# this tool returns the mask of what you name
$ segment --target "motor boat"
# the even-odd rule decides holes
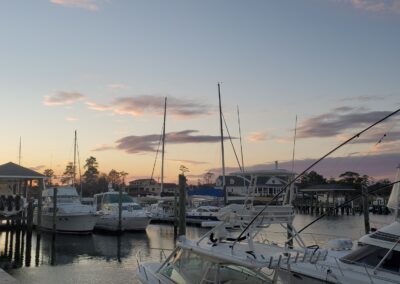
[[[111,191],[94,195],[94,206],[96,206],[96,210],[99,215],[99,217],[95,226],[96,229],[111,231],[119,231],[119,202],[121,197],[121,231],[142,231],[146,229],[151,219],[151,215],[147,212],[126,193],[122,193],[120,198],[120,192]]]
[[[277,271],[279,276],[286,282],[291,283],[380,283],[384,284],[389,283],[400,283],[400,217],[399,213],[400,197],[400,183],[395,183],[393,187],[387,206],[395,211],[395,219],[392,223],[366,235],[360,238],[356,247],[354,249],[352,241],[347,240],[333,240],[328,243],[330,247],[324,260],[320,261],[299,262],[288,265],[283,262]],[[400,181],[400,167],[397,173],[396,181]],[[320,249],[316,248],[314,254],[320,253]]]
[[[41,227],[42,229],[53,230],[54,211],[54,196],[56,191],[56,198],[57,203],[55,211],[56,211],[55,220],[56,231],[66,233],[88,233],[92,232],[96,223],[98,217],[92,206],[85,205],[80,202],[80,198],[74,186],[64,186],[62,187],[45,189],[42,193],[42,202]],[[37,226],[38,208],[35,208],[33,223]]]
[[[219,207],[215,206],[200,206],[198,207],[193,209],[186,212],[186,220],[190,222],[190,221],[194,220],[213,221],[218,221],[218,213],[220,209]]]

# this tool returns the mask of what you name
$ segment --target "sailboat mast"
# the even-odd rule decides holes
[[[21,165],[21,137],[20,135],[19,146],[19,165]]]
[[[75,129],[74,136],[74,154],[73,171],[73,176],[72,185],[75,186],[76,178],[76,157],[77,141],[77,132]]]
[[[166,111],[167,101],[167,97],[165,97],[164,110],[164,117],[163,126],[162,143],[162,153],[161,170],[161,183],[160,192],[163,193],[164,191],[164,161],[165,143],[165,135],[166,117]]]
[[[242,170],[243,174],[245,170],[244,165],[243,151],[242,142],[241,125],[240,121],[239,106],[237,106],[238,123],[239,129],[240,146],[241,154]]]
[[[224,137],[223,133],[222,114],[221,96],[220,91],[220,83],[218,83],[218,90],[219,102],[220,122],[220,129],[221,141],[221,145],[222,165],[222,182],[224,197],[224,203],[226,206],[227,202],[227,193],[226,189],[225,170],[224,150]]]

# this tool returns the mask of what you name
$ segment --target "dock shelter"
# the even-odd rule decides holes
[[[37,184],[39,196],[38,200],[39,202],[39,207],[41,207],[41,193],[44,188],[45,184],[46,176],[28,168],[9,162],[4,164],[0,165],[0,198],[7,199],[9,195],[16,199],[24,198],[27,200],[31,198],[30,189],[32,189],[33,184]],[[3,217],[7,215],[5,211],[3,215],[0,209],[0,217],[1,215],[3,219],[8,219]],[[38,224],[40,224],[39,217],[38,215]],[[4,210],[7,210],[7,208],[0,208]]]

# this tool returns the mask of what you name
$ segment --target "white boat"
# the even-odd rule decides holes
[[[200,206],[198,207],[193,209],[186,212],[186,220],[190,222],[190,221],[194,220],[213,221],[218,221],[218,213],[220,209],[220,207],[214,206]]]
[[[92,232],[97,220],[97,215],[91,206],[81,204],[80,199],[75,187],[70,186],[58,187],[57,190],[56,225],[56,232],[75,233],[88,233]],[[42,193],[42,207],[41,228],[49,230],[53,229],[54,196],[54,188],[44,189]],[[37,224],[37,213],[38,208],[35,208],[34,220],[33,221],[36,226]]]
[[[95,228],[98,229],[110,231],[119,231],[119,192],[111,191],[94,195],[94,206],[96,206],[96,210],[99,215]],[[142,231],[146,229],[151,219],[151,215],[142,208],[138,203],[134,202],[133,198],[126,193],[122,193],[121,231]]]
[[[400,202],[400,185],[398,183],[393,185],[392,193],[389,199],[388,206],[395,210],[395,221],[389,225],[385,226],[378,230],[360,238],[357,246],[353,250],[351,241],[337,240],[330,241],[331,248],[327,252],[327,256],[325,260],[290,264],[290,266],[283,263],[278,271],[278,275],[285,281],[292,283],[374,283],[378,284],[400,283],[400,216],[398,215]],[[399,167],[396,180],[400,181],[400,169]],[[318,253],[319,249],[314,252]]]

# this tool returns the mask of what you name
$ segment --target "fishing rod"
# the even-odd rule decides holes
[[[321,215],[309,223],[299,230],[297,231],[296,235],[298,235],[312,225],[324,217],[328,215],[329,211],[328,212]],[[374,193],[375,192],[392,186],[398,183],[400,183],[400,180],[393,182],[374,189],[369,190],[367,193],[368,194]],[[336,207],[332,210],[337,210],[347,205],[357,199],[363,196],[363,193],[357,195],[349,200],[340,205],[334,206]],[[285,242],[287,243],[295,237],[295,235]]]
[[[282,194],[287,188],[293,184],[302,176],[312,168],[324,159],[345,145],[355,139],[360,137],[365,132],[389,118],[395,115],[400,112],[400,108],[399,108],[372,124],[348,139],[324,155],[308,167],[302,172],[289,182],[276,194],[273,197],[256,215],[246,226],[239,235],[236,239],[236,241],[232,244],[231,248],[233,249],[234,245],[242,238],[245,233],[253,224],[258,217],[264,212],[266,208]]]

